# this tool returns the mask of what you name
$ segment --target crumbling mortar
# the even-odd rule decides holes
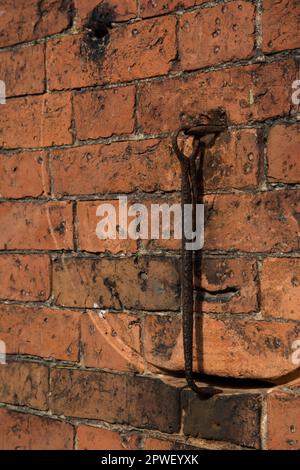
[[[261,416],[260,433],[261,445],[261,449],[263,450],[267,450],[268,435],[267,420],[267,396],[263,398]]]
[[[145,192],[138,190],[126,193],[108,193],[104,194],[100,193],[82,195],[84,194],[66,195],[45,196],[18,198],[0,198],[0,202],[14,202],[22,204],[30,203],[43,204],[50,202],[90,202],[99,201],[116,200],[121,196],[127,195],[128,201],[134,202],[139,201],[155,201],[159,198],[166,196],[173,196],[175,201],[180,195],[179,190],[159,191]],[[274,191],[282,191],[287,190],[291,192],[299,190],[300,184],[272,183],[267,188],[263,187],[251,187],[237,188],[233,187],[228,189],[210,190],[205,191],[204,195],[232,195],[249,194],[256,195],[270,193],[274,193]]]
[[[137,252],[128,253],[126,252],[121,252],[117,254],[106,252],[88,252],[84,251],[76,252],[72,250],[50,250],[16,249],[6,250],[1,250],[1,254],[48,254],[55,262],[58,258],[67,259],[93,259],[97,260],[102,258],[109,259],[135,259],[137,256]],[[204,256],[211,257],[225,257],[229,259],[248,258],[256,258],[261,257],[262,259],[271,258],[276,258],[280,259],[285,258],[300,258],[300,250],[295,250],[291,252],[251,252],[235,250],[223,251],[225,250],[203,250],[202,252]],[[178,259],[180,258],[180,253],[175,250],[165,250],[157,249],[155,250],[141,250],[138,255],[148,257],[154,256],[158,258],[165,259],[171,258]]]

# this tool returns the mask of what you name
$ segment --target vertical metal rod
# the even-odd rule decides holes
[[[193,376],[193,344],[194,322],[194,254],[192,250],[187,250],[186,245],[188,241],[186,237],[184,222],[185,209],[186,205],[193,205],[193,229],[195,230],[196,225],[195,221],[196,207],[198,200],[197,166],[196,161],[200,151],[200,136],[207,134],[207,129],[201,126],[201,132],[199,126],[197,130],[184,127],[177,130],[173,136],[173,148],[180,162],[181,168],[181,196],[182,218],[182,242],[181,273],[181,300],[182,314],[183,336],[183,342],[185,369],[186,379],[189,387],[198,394],[201,399],[208,399],[221,392],[221,390],[211,387],[199,387],[196,383]],[[190,157],[186,157],[184,153],[179,149],[178,142],[178,137],[181,132],[185,132],[187,134],[193,131],[193,150]]]

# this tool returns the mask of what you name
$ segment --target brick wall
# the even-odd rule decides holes
[[[300,449],[300,393],[299,368],[291,359],[295,342],[300,339],[300,168],[299,107],[292,102],[292,85],[299,77],[300,29],[300,4],[298,0],[211,1],[199,0],[108,0],[99,4],[99,0],[2,0],[0,7],[0,79],[6,83],[7,104],[0,106],[0,278],[0,340],[6,342],[7,365],[0,365],[0,448],[5,449],[140,449],[227,448]],[[205,161],[206,239],[197,284],[208,294],[197,308],[194,369],[210,376],[225,392],[204,403],[186,387],[181,375],[184,370],[180,314],[180,253],[177,241],[100,241],[96,236],[96,207],[104,200],[115,203],[117,196],[127,194],[130,201],[149,203],[179,200],[180,170],[170,144],[170,136],[185,115],[193,115],[221,106],[227,113],[230,126],[210,150]],[[220,293],[234,287],[234,294],[220,298]]]

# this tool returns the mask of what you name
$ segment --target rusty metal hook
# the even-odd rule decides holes
[[[186,249],[186,239],[184,227],[184,214],[185,206],[192,204],[193,208],[193,229],[195,230],[195,221],[196,205],[198,202],[198,177],[200,169],[197,165],[197,161],[201,148],[205,153],[206,144],[201,139],[211,135],[215,137],[224,130],[226,126],[216,125],[209,123],[208,125],[188,126],[182,126],[174,132],[172,139],[173,149],[181,165],[181,195],[182,217],[182,246],[181,269],[181,305],[182,309],[183,343],[186,379],[190,388],[198,394],[201,399],[208,399],[222,392],[221,390],[213,387],[199,387],[195,382],[193,375],[193,341],[194,319],[194,255],[192,251]],[[181,133],[193,137],[193,150],[189,157],[179,148],[178,139]]]

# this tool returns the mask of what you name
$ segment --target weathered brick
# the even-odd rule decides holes
[[[293,342],[299,338],[300,329],[299,325],[284,323],[275,323],[264,321],[220,318],[216,319],[205,316],[202,321],[199,317],[196,322],[194,345],[194,370],[210,375],[258,379],[275,379],[293,372],[296,368],[291,359],[293,351],[292,346]],[[159,316],[148,315],[145,321],[144,342],[145,357],[149,365],[153,366],[161,370],[166,370],[180,372],[184,371],[182,330],[180,317],[168,315]]]
[[[293,376],[297,378],[295,378],[291,380],[285,381],[286,385],[286,389],[287,387],[288,389],[296,392],[300,391],[300,377],[297,377],[297,374],[296,374]],[[283,383],[282,381],[281,383]]]
[[[0,205],[0,220],[1,224],[0,241],[0,249],[47,249],[51,250],[66,249],[71,249],[73,245],[72,216],[72,205],[68,202],[53,202],[43,203],[23,202],[2,202]]]
[[[154,0],[156,1],[150,0],[140,0],[140,8],[141,16],[144,17],[154,16],[166,13],[177,9],[188,8],[196,5],[200,5],[207,2],[207,0]]]
[[[115,450],[135,450],[139,449],[140,443],[140,438],[136,433],[122,432],[88,426],[80,425],[77,429],[77,446],[78,450],[108,450],[106,449]]]
[[[298,0],[282,0],[275,2],[272,0],[265,0],[263,6],[262,26],[263,30],[263,50],[267,53],[269,53],[288,49],[299,48],[300,42],[300,5]]]
[[[130,193],[140,189],[146,192],[152,192],[157,190],[166,191],[172,191],[180,188],[180,170],[178,161],[171,148],[171,142],[167,139],[160,140],[153,139],[142,141],[119,142],[106,145],[91,145],[69,149],[52,150],[52,170],[54,189],[55,194],[85,194]],[[248,151],[252,148],[250,143]]]
[[[57,38],[54,38],[47,42],[46,54],[48,83],[49,88],[53,90],[69,89],[95,85],[99,83],[104,83],[103,75],[99,63],[90,59],[86,51],[83,54],[83,45],[82,47],[83,37],[81,33],[76,35],[69,35]]]
[[[136,0],[122,0],[120,3],[120,0],[110,0],[109,5],[110,10],[112,14],[114,21],[122,21],[131,19],[137,16],[137,4]],[[84,26],[90,15],[95,7],[103,6],[103,11],[105,11],[107,7],[107,3],[106,0],[75,0],[75,7],[77,11],[77,27]]]
[[[71,450],[73,447],[73,438],[74,434],[73,427],[69,424],[45,417],[37,416],[0,409],[0,450]]]
[[[115,134],[122,134],[131,133],[134,128],[134,115],[135,87],[131,86],[99,91],[92,91],[83,93],[75,94],[74,99],[74,109],[77,134],[77,138],[81,140],[90,139],[96,139],[102,137],[109,137]]]
[[[128,234],[126,239],[120,239],[120,232],[125,228],[120,219],[120,199],[100,201],[89,201],[79,202],[77,211],[78,215],[78,237],[81,250],[91,252],[130,253],[134,253],[140,250],[154,250],[156,249],[179,250],[182,241],[174,238],[173,234],[174,224],[171,216],[169,217],[170,223],[170,237],[168,233],[165,240],[163,237],[162,221],[157,218],[158,223],[151,216],[151,210],[154,204],[161,207],[165,204],[171,206],[177,203],[180,208],[180,202],[178,197],[171,196],[166,199],[158,198],[160,199],[131,199],[127,201],[127,213],[129,213],[127,218]],[[99,223],[107,217],[106,209],[112,210],[113,207],[116,215],[116,238],[100,239],[96,229]],[[141,202],[145,210],[145,216],[148,223],[147,228],[145,224],[143,231],[135,235],[139,237],[137,241],[130,235],[131,223],[136,227],[137,217],[137,213],[140,213],[140,206]],[[151,229],[156,226],[156,222],[159,227],[159,239],[151,239]],[[99,216],[98,209],[102,207],[103,215]],[[136,202],[139,206],[133,207]],[[104,206],[109,203],[109,208]]]
[[[82,360],[85,366],[122,371],[129,371],[134,372],[139,371],[143,371],[144,367],[143,360],[141,356],[141,322],[138,317],[124,313],[99,313],[90,311],[82,317],[81,326],[81,339],[83,359]]]
[[[149,437],[144,440],[143,450],[173,450],[175,446],[174,447],[174,442],[169,440],[165,440],[154,438]]]
[[[293,125],[283,124],[274,125],[271,129],[268,138],[267,157],[268,155],[268,175],[270,182],[276,181],[290,183],[300,183],[300,166],[299,162],[300,144],[300,124],[291,124]]]
[[[180,300],[180,293],[177,261],[172,259],[152,259],[145,257],[124,259],[95,259],[79,258],[75,259],[67,258],[54,262],[53,283],[53,292],[57,303],[66,306],[99,308],[110,309],[136,308],[154,310],[178,310]]]
[[[255,27],[255,7],[249,3],[244,1],[239,1],[231,3],[184,14],[180,19],[179,34],[179,46],[182,68],[188,70],[218,64],[224,62],[251,57],[254,51]]]
[[[79,330],[80,314],[74,311],[60,310],[52,310],[48,308],[43,308],[15,305],[2,305],[0,307],[0,339],[5,342],[7,354],[23,354],[68,361],[73,361],[77,362],[79,357]]]
[[[300,192],[292,190],[288,191],[265,192],[253,194],[223,195],[206,196],[205,200],[207,211],[205,230],[205,248],[211,250],[238,250],[248,252],[289,252],[299,248],[299,224],[300,202]]]
[[[139,122],[145,132],[149,133],[173,131],[179,126],[181,118],[185,115],[196,115],[221,106],[227,113],[230,121],[237,123],[248,123],[254,121],[258,121],[277,116],[288,114],[292,108],[291,93],[291,85],[297,77],[297,67],[295,61],[291,60],[267,64],[253,65],[197,74],[182,78],[171,78],[163,81],[149,82],[141,85],[141,94],[138,108]]]
[[[117,28],[112,30],[105,57],[103,65],[105,75],[110,82],[122,81],[126,81],[165,74],[169,72],[172,66],[172,62],[176,57],[176,18],[169,16],[152,19]]]
[[[177,389],[157,379],[125,375],[116,375],[104,372],[100,373],[65,369],[53,369],[51,375],[51,406],[53,411],[59,414],[63,413],[67,416],[71,416],[103,420],[109,422],[123,423],[138,427],[154,429],[170,433],[178,431],[180,426],[179,415],[179,393]]]
[[[116,214],[116,227],[118,226],[119,214],[120,214],[119,207],[119,200],[109,200],[105,201],[97,201],[79,202],[77,207],[78,231],[78,237],[80,249],[83,251],[94,252],[109,252],[117,254],[121,252],[132,253],[138,251],[138,241],[128,237],[126,240],[119,240],[119,230],[116,236],[115,240],[109,238],[106,240],[99,239],[96,232],[97,225],[103,217],[97,217],[97,209],[103,204],[109,204],[114,207]],[[128,217],[128,224],[135,218],[133,217]]]
[[[300,420],[300,397],[291,393],[286,393],[280,390],[276,390],[267,395],[267,437],[266,448],[269,450],[299,450],[300,442],[300,428],[299,424]]]
[[[7,198],[40,197],[49,194],[49,188],[50,184],[48,166],[48,155],[44,152],[17,152],[19,153],[7,154],[0,154],[0,173],[2,176],[0,183],[0,197]]]
[[[0,254],[0,276],[1,280],[0,287],[0,298],[7,300],[34,301],[43,301],[49,298],[51,289],[50,282],[50,261],[48,256],[44,255],[12,255]]]
[[[53,34],[61,32],[70,25],[72,13],[72,0],[46,0],[41,2],[38,0],[7,0],[1,0],[1,20],[0,43],[0,47],[6,46],[44,37]]]
[[[260,422],[262,407],[262,396],[257,392],[250,393],[242,392],[233,394],[217,395],[213,398],[207,401],[199,400],[198,395],[188,389],[187,391],[183,391],[183,398],[184,434],[192,436],[221,441],[228,441],[248,447],[260,448]]]
[[[169,440],[166,435],[165,438],[162,439],[150,437],[145,437],[143,446],[143,450],[151,450],[149,451],[158,450],[158,451],[165,450],[195,450],[200,448],[203,449],[205,448],[203,441],[200,446],[196,445],[191,445],[183,440],[181,442],[182,437],[180,436],[178,440]]]
[[[0,106],[0,147],[9,148],[18,148],[45,147],[53,145],[60,145],[72,143],[71,122],[72,114],[70,94],[50,94],[38,96],[15,98],[8,100],[5,106]]]
[[[257,301],[258,294],[256,261],[249,259],[203,258],[195,263],[195,268],[196,276],[195,280],[196,300],[195,309],[200,312],[219,313],[248,313],[256,311],[258,306]]]
[[[257,131],[253,129],[242,129],[240,130],[222,133],[217,139],[213,147],[208,149],[203,163],[203,182],[204,190],[211,190],[233,188],[243,188],[256,186],[258,181],[259,163],[258,138]]]
[[[5,403],[22,406],[28,406],[39,409],[46,410],[48,409],[48,368],[44,365],[33,363],[23,363],[15,362],[0,366],[0,381],[1,385],[0,390],[0,402]]]
[[[108,145],[91,145],[69,149],[53,150],[51,156],[54,191],[56,195],[72,194],[86,194],[129,193],[139,190],[146,192],[152,192],[157,190],[166,191],[180,190],[180,169],[178,161],[172,149],[169,139],[152,140],[113,143]],[[204,190],[251,187],[257,185],[258,163],[257,131],[250,129],[243,129],[236,131],[226,132],[219,137],[213,147],[208,150],[204,163],[203,170]]]
[[[300,320],[299,302],[300,294],[300,258],[280,259],[272,258],[264,260],[263,265],[261,285],[262,297],[262,309],[265,316],[278,317],[295,320]]]
[[[78,88],[98,84],[122,82],[142,78],[166,74],[171,70],[172,62],[176,56],[176,19],[172,17],[164,17],[113,27],[109,32],[109,39],[104,50],[98,46],[91,46],[88,40],[82,34],[67,36],[51,40],[47,46],[47,63],[50,88],[56,90],[66,88]]]
[[[45,68],[44,64],[45,46],[40,44],[11,51],[0,52],[0,74],[1,80],[5,82],[6,88],[6,97],[37,93],[42,93],[45,89]]]

